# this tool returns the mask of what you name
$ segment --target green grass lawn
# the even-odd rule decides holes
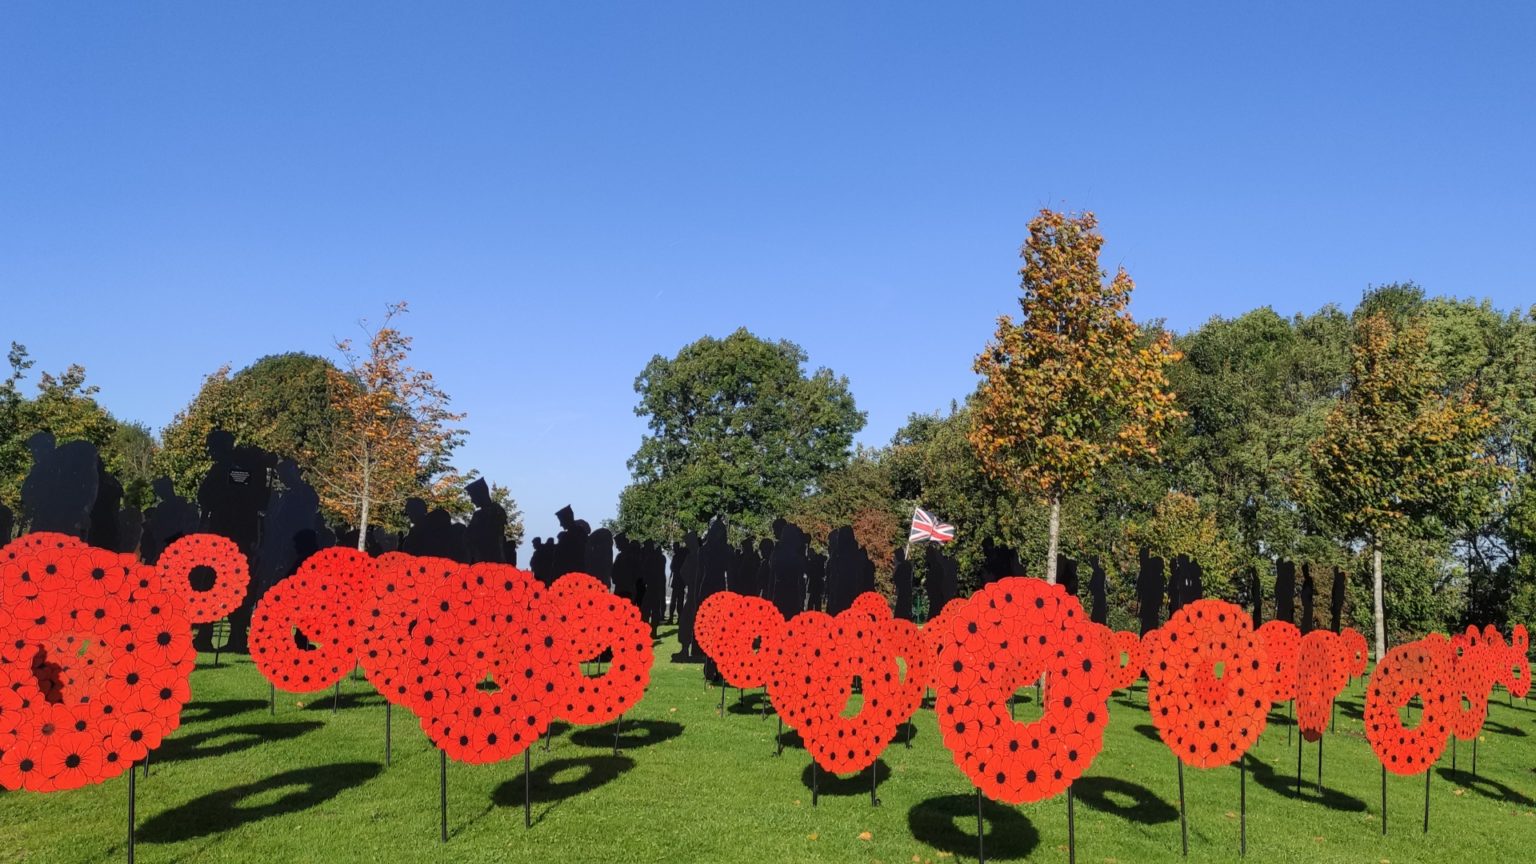
[[[559,729],[549,752],[533,752],[533,828],[524,828],[522,759],[483,768],[449,764],[449,843],[438,843],[438,758],[408,712],[394,711],[393,765],[383,764],[384,704],[365,682],[347,680],[335,715],[330,696],[279,695],[275,716],[268,715],[267,684],[244,657],[215,670],[205,656],[193,678],[194,699],[179,730],[152,759],[151,776],[138,780],[138,857],[141,862],[436,862],[858,861],[900,862],[971,861],[976,855],[976,797],[940,742],[931,710],[919,712],[910,750],[897,742],[879,762],[881,807],[870,807],[868,774],[840,779],[822,775],[820,805],[812,807],[807,755],[794,743],[775,757],[775,719],[760,719],[754,693],[742,704],[730,690],[725,717],[717,715],[720,691],[703,686],[699,667],[657,662],[648,696],[626,720],[620,756],[612,755],[612,728]],[[1265,862],[1496,862],[1529,860],[1536,836],[1536,710],[1498,694],[1478,753],[1479,782],[1469,775],[1470,747],[1462,745],[1455,773],[1448,754],[1431,778],[1431,833],[1423,834],[1423,778],[1389,778],[1390,834],[1380,835],[1380,770],[1361,732],[1362,682],[1355,682],[1340,703],[1337,730],[1326,737],[1324,792],[1315,792],[1317,745],[1306,748],[1303,792],[1295,793],[1296,747],[1279,712],[1253,754],[1247,785],[1249,858]],[[1077,855],[1082,862],[1176,861],[1181,856],[1175,759],[1155,736],[1139,690],[1115,697],[1105,750],[1077,786]],[[127,783],[126,778],[59,795],[0,794],[0,861],[121,861],[125,851]],[[1068,853],[1065,797],[1024,807],[986,803],[988,860],[1065,861]],[[1234,768],[1186,772],[1190,861],[1228,861],[1237,858],[1239,774]],[[669,658],[676,645],[670,637],[658,646],[658,658]]]

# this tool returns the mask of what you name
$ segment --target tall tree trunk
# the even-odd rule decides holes
[[[1054,585],[1057,581],[1057,564],[1060,522],[1060,496],[1051,499],[1049,522],[1049,538],[1046,568],[1046,582]]]
[[[365,467],[363,475],[360,516],[360,522],[358,530],[357,550],[366,552],[366,540],[370,511],[371,498],[369,485],[370,475],[369,469]]]
[[[1373,594],[1376,661],[1380,662],[1385,653],[1384,596],[1383,591],[1382,564],[1382,555],[1380,547],[1374,538],[1371,543],[1373,564]]]

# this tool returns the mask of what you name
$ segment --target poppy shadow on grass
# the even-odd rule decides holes
[[[1277,772],[1274,767],[1257,758],[1247,760],[1249,771],[1255,781],[1265,788],[1291,799],[1314,803],[1340,812],[1364,812],[1368,807],[1363,800],[1326,786],[1319,793],[1314,776],[1310,774],[1303,777],[1299,791],[1296,776],[1288,772]],[[1315,762],[1309,761],[1307,768],[1315,770]]]
[[[370,684],[364,683],[354,684],[352,690],[347,690],[347,682],[343,682],[343,687],[338,699],[333,690],[318,691],[305,696],[302,711],[321,711],[328,712],[353,708],[382,707],[386,700]]]
[[[531,803],[549,804],[533,820],[539,822],[560,803],[570,798],[598,788],[616,779],[633,768],[637,763],[627,756],[596,755],[592,756],[552,759],[536,765],[526,782]],[[501,807],[524,807],[525,780],[520,772],[516,777],[501,784],[493,790],[491,798],[493,805]]]
[[[274,741],[291,739],[323,727],[322,723],[314,721],[251,724],[223,727],[191,735],[168,738],[162,745],[157,754],[164,761],[177,761],[220,756],[242,751]]]
[[[797,731],[786,728],[782,733],[777,736],[776,744],[786,750],[793,749],[804,750],[804,743]]]
[[[971,794],[934,797],[918,803],[908,811],[908,824],[914,839],[948,854],[970,858],[977,854],[977,796]],[[987,800],[983,802],[983,815],[987,830],[983,839],[985,856],[990,860],[1016,860],[1028,857],[1040,842],[1039,832],[1024,815],[1011,807]]]
[[[744,696],[728,703],[726,709],[728,713],[738,715],[764,715],[771,712],[772,707],[765,693],[761,690],[747,691]]]
[[[1134,727],[1134,731],[1146,738],[1154,742],[1161,742],[1162,740],[1160,735],[1155,727],[1149,724],[1139,724]]]
[[[1518,737],[1527,737],[1528,733],[1523,729],[1491,720],[1484,720],[1484,727],[1485,730],[1493,733]]]
[[[870,768],[866,768],[854,774],[843,776],[836,775],[824,770],[815,769],[813,761],[806,765],[801,774],[801,781],[807,790],[812,790],[814,773],[818,797],[868,796],[871,787]],[[878,782],[883,783],[891,776],[890,767],[881,759],[877,759],[873,767]]]
[[[1077,780],[1072,787],[1076,798],[1087,807],[1098,812],[1114,815],[1142,825],[1154,825],[1175,821],[1178,817],[1177,808],[1160,798],[1148,788],[1119,778],[1098,776],[1086,776]]]
[[[345,789],[368,781],[380,773],[382,765],[371,762],[350,762],[289,771],[255,782],[211,793],[146,820],[139,829],[138,838],[151,843],[174,843],[231,830],[252,822],[309,809],[335,796]],[[260,804],[242,806],[242,802],[258,799]],[[274,798],[272,793],[284,793]]]
[[[1493,800],[1528,808],[1536,805],[1535,801],[1516,790],[1500,782],[1481,775],[1474,777],[1470,772],[1462,770],[1454,770],[1442,767],[1437,769],[1440,777],[1453,784]]]
[[[208,702],[192,702],[182,712],[182,726],[223,719],[250,712],[261,711],[266,712],[269,704],[267,700],[245,699],[228,699]]]
[[[676,722],[657,720],[622,720],[618,742],[620,751],[656,745],[675,738],[682,734],[684,726]],[[571,734],[570,741],[578,746],[611,750],[614,746],[614,724],[610,723],[603,726],[583,728]]]

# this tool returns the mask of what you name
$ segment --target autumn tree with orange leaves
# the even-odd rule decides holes
[[[454,425],[465,415],[449,410],[449,397],[437,386],[431,374],[408,365],[412,341],[393,324],[408,309],[404,301],[387,305],[385,317],[375,330],[360,322],[367,337],[365,349],[358,349],[350,339],[336,342],[347,368],[331,370],[333,406],[338,416],[325,458],[315,463],[319,493],[325,506],[353,515],[358,532],[358,549],[364,549],[369,525],[380,521],[381,512],[396,512],[409,496],[437,499],[450,498],[460,479],[447,460],[465,432]]]
[[[1062,497],[1091,483],[1100,470],[1115,460],[1153,456],[1164,431],[1179,417],[1165,372],[1178,356],[1167,333],[1148,339],[1126,310],[1135,283],[1122,268],[1110,279],[1098,263],[1103,240],[1093,213],[1065,214],[1045,209],[1029,224],[1029,236],[1022,250],[1020,320],[1002,315],[993,342],[975,359],[974,370],[984,377],[974,405],[968,437],[984,470],[997,480],[1050,506],[1046,581],[1055,583]]]

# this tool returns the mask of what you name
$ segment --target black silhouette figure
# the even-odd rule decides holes
[[[1252,626],[1256,630],[1264,623],[1263,608],[1264,597],[1261,579],[1255,570],[1249,573],[1250,581],[1250,588],[1251,594],[1250,599],[1252,607]]]
[[[568,505],[556,512],[561,528],[555,542],[555,577],[572,572],[585,572],[587,545],[591,530],[587,522],[575,518],[572,508]]]
[[[670,565],[670,605],[668,609],[668,621],[677,621],[684,607],[687,593],[696,586],[699,578],[698,538],[694,532],[688,532],[683,543],[675,544]]]
[[[365,551],[371,556],[375,557],[399,550],[401,539],[399,534],[387,530],[377,525],[371,525],[368,530],[368,536],[365,542]],[[513,559],[507,563],[515,563],[515,555],[511,555]],[[515,553],[515,549],[509,551]]]
[[[1184,587],[1188,557],[1181,555],[1176,555],[1169,564],[1169,577],[1166,585],[1169,604],[1168,618],[1170,619],[1183,605]]]
[[[1106,572],[1097,556],[1093,556],[1088,559],[1091,574],[1088,586],[1091,598],[1091,620],[1097,623],[1107,625],[1107,577]]]
[[[806,559],[808,538],[802,530],[793,524],[781,520],[775,524],[776,539],[769,562],[771,571],[772,591],[771,598],[779,612],[787,619],[802,611],[805,603],[805,574],[807,563]]]
[[[1309,563],[1303,563],[1302,568],[1302,578],[1300,596],[1302,606],[1300,626],[1300,630],[1304,634],[1311,632],[1315,627],[1314,607],[1316,591]]]
[[[144,527],[144,516],[137,507],[129,506],[119,510],[117,514],[117,545],[114,551],[126,554],[138,554],[142,540]]]
[[[463,543],[464,535],[456,532],[451,514],[440,506],[429,511],[425,502],[418,498],[408,498],[405,503],[405,514],[411,526],[401,542],[401,550],[411,555],[435,557],[464,562],[468,556]],[[355,535],[349,544],[342,540],[342,544],[356,546]],[[338,538],[343,533],[338,531]]]
[[[3,504],[0,504],[0,544],[8,543],[12,538],[14,527],[14,516],[11,510]]]
[[[644,608],[648,610],[644,617],[650,624],[653,630],[659,628],[666,613],[667,589],[667,559],[662,547],[653,541],[647,541],[642,548],[641,581],[646,600]]]
[[[242,607],[230,616],[229,650],[245,651],[249,624],[255,603],[273,586],[296,571],[307,558],[320,550],[327,539],[322,537],[323,521],[318,494],[302,477],[296,462],[282,458],[275,466],[276,482],[263,509],[260,542],[251,559],[251,584]]]
[[[868,557],[860,547],[850,526],[843,526],[832,531],[828,538],[827,586],[827,614],[836,615],[850,607],[854,599],[858,596],[865,581],[864,571]]]
[[[936,544],[928,544],[925,550],[925,587],[928,603],[928,619],[932,621],[958,593],[958,564]]]
[[[806,610],[820,611],[823,607],[828,560],[827,556],[811,548],[807,554],[805,569],[807,586],[807,593]]]
[[[744,540],[734,556],[728,574],[727,585],[731,591],[747,596],[759,596],[761,587],[759,577],[762,561],[750,540]]]
[[[610,576],[614,592],[618,596],[631,600],[639,609],[644,610],[644,597],[638,593],[639,583],[638,555],[634,545],[627,535],[620,533],[614,537],[614,543],[617,549],[617,553],[613,560],[610,570]]]
[[[469,563],[506,563],[506,530],[508,518],[505,508],[494,500],[484,477],[475,480],[466,486],[466,492],[475,509],[466,527],[465,542]]]
[[[605,585],[611,585],[613,576],[614,550],[613,536],[611,531],[605,528],[598,528],[589,535],[585,552],[586,572]]]
[[[1203,598],[1203,571],[1198,561],[1186,558],[1184,570],[1184,576],[1181,586],[1181,605],[1187,605]]]
[[[140,546],[140,554],[143,561],[149,564],[155,564],[164,548],[182,536],[198,532],[200,515],[195,504],[176,494],[171,479],[163,477],[152,480],[152,488],[157,498],[157,503],[151,507],[146,515],[144,532]]]
[[[894,566],[892,575],[895,591],[894,617],[909,621],[913,620],[913,565],[907,560],[906,549],[896,549]]]
[[[1343,571],[1335,567],[1333,571],[1332,589],[1330,598],[1331,630],[1336,633],[1341,632],[1343,610],[1345,601],[1346,585],[1346,577]]]
[[[32,467],[23,482],[21,493],[21,507],[26,530],[30,532],[51,531],[86,540],[89,533],[91,512],[97,496],[99,479],[98,468],[99,458],[95,446],[85,441],[71,441],[57,447],[52,433],[44,431],[32,435],[25,444],[32,456]]]
[[[1078,565],[1076,560],[1066,556],[1058,554],[1057,559],[1057,581],[1063,588],[1067,595],[1074,597],[1078,595],[1079,582]]]
[[[1027,571],[1015,550],[1009,546],[995,543],[989,538],[983,541],[983,555],[984,561],[981,585],[985,585],[1006,577],[1027,575]]]
[[[123,496],[123,487],[107,469],[103,460],[98,456],[96,461],[97,475],[97,493],[91,509],[87,541],[92,546],[103,549],[118,551],[121,541],[118,535],[119,525],[119,510]]]
[[[248,446],[236,447],[231,433],[215,428],[207,437],[208,454],[213,463],[199,487],[198,500],[202,513],[202,529],[229,538],[248,556],[254,554],[259,536],[262,512],[269,499],[269,474],[275,466],[275,457],[258,447]]]
[[[1156,629],[1161,623],[1159,611],[1165,586],[1164,567],[1163,558],[1150,556],[1144,548],[1139,553],[1139,567],[1136,585],[1140,612],[1140,627],[1142,636]]]
[[[533,550],[530,557],[530,569],[537,581],[545,585],[550,585],[556,577],[555,544],[553,540],[547,541],[539,537],[534,537],[532,541]]]
[[[772,594],[772,572],[771,561],[774,544],[772,540],[765,539],[759,542],[757,551],[760,561],[757,576],[758,591],[755,596],[770,598]]]
[[[1295,614],[1294,603],[1296,591],[1295,570],[1295,564],[1290,561],[1278,561],[1276,567],[1276,573],[1274,593],[1275,597],[1275,620],[1284,621],[1295,624]]]
[[[716,519],[711,524],[702,545],[695,550],[693,546],[694,538],[690,534],[688,559],[685,563],[685,575],[690,580],[679,619],[679,639],[683,647],[681,659],[687,662],[698,662],[705,659],[696,642],[694,624],[698,608],[704,599],[716,592],[726,590],[729,569],[732,565],[734,554],[728,540],[726,525],[722,519]],[[712,665],[706,669],[706,677],[713,677]]]

